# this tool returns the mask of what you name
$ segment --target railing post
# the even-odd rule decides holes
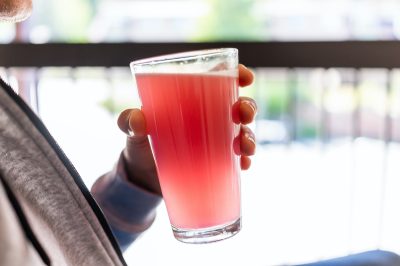
[[[289,144],[294,141],[296,141],[298,137],[297,134],[298,121],[297,120],[298,103],[297,88],[297,73],[296,69],[292,68],[288,69],[288,80],[287,84],[288,94],[288,110],[286,111],[289,116],[288,119],[287,123],[289,134],[289,138],[288,140]]]

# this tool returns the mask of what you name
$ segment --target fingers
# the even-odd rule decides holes
[[[251,162],[250,156],[255,154],[256,146],[254,133],[245,125],[251,123],[254,119],[257,112],[257,107],[256,102],[252,99],[248,97],[240,97],[233,107],[233,118],[234,122],[238,124],[242,124],[241,129],[240,135],[238,139],[240,139],[240,144],[235,147],[240,146],[240,165],[242,170],[246,170],[250,168]],[[239,85],[243,87],[252,84],[254,80],[254,74],[248,69],[244,65],[240,64],[239,67]]]
[[[239,98],[240,104],[239,111],[240,123],[244,124],[248,124],[252,122],[253,122],[255,116],[257,112],[257,107],[256,102],[252,99],[248,97],[241,97]]]
[[[256,145],[254,133],[246,126],[242,125],[239,139],[240,137],[240,166],[242,170],[247,170],[250,168],[251,164],[251,159],[248,157],[254,155],[256,150]]]
[[[238,124],[242,124],[241,129],[240,135],[238,139],[240,139],[240,165],[242,170],[246,170],[250,168],[251,164],[251,159],[248,157],[255,154],[256,146],[254,133],[245,125],[251,123],[254,119],[257,112],[257,107],[256,103],[253,99],[246,97],[240,97],[233,107],[233,118],[234,122]],[[240,64],[239,67],[239,86],[244,87],[249,85],[253,83],[254,79],[254,74],[248,69],[244,65]]]
[[[241,156],[240,159],[240,165],[242,170],[248,170],[250,168],[251,164],[251,159],[249,157],[245,156]]]
[[[145,136],[146,136],[147,132],[146,131],[146,123],[145,118],[141,110],[137,109],[127,109],[122,112],[119,117],[117,123],[120,129],[125,133],[130,136],[140,137]]]
[[[237,114],[234,122],[241,125],[240,135],[234,140],[234,149],[236,154],[240,156],[240,165],[242,170],[247,170],[251,164],[251,159],[248,157],[255,154],[256,149],[256,145],[254,133],[245,125],[253,121],[257,111],[257,107],[255,102],[253,99],[246,97],[240,97],[238,101],[235,103],[233,112]],[[130,136],[128,139],[126,153],[127,151],[126,157],[129,158],[131,153],[136,153],[139,149],[150,150],[149,147],[145,147],[148,143],[145,117],[143,113],[140,109],[127,109],[120,114],[117,122],[120,129],[126,134]]]
[[[250,156],[255,154],[256,146],[255,136],[253,132],[246,126],[242,125],[241,127],[240,138],[240,151],[241,155]]]
[[[239,72],[239,86],[240,86],[244,87],[249,85],[253,83],[254,77],[254,76],[253,72],[244,66],[245,65],[239,64],[238,68]]]
[[[254,119],[257,112],[257,107],[256,102],[252,99],[248,97],[239,97],[238,101],[233,105],[232,111],[232,115],[234,123],[239,124],[247,124],[251,123]]]

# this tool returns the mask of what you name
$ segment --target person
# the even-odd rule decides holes
[[[143,232],[151,225],[155,217],[155,208],[162,198],[155,165],[146,133],[146,123],[142,112],[138,109],[124,110],[119,117],[118,125],[127,135],[126,147],[121,154],[114,169],[99,178],[92,188],[92,194],[100,205],[101,211],[86,189],[81,179],[41,122],[5,82],[0,79],[0,265],[125,265],[119,247],[125,249]],[[254,154],[256,147],[254,135],[245,125],[253,121],[257,108],[253,99],[241,97],[238,101],[238,110],[241,124],[241,169],[249,169],[251,162],[250,156]],[[0,4],[0,20],[20,21],[28,17],[32,9],[32,0],[3,0]],[[253,73],[240,64],[239,69],[239,82],[242,87],[253,82]],[[373,265],[361,255],[361,263],[355,265]],[[379,255],[376,265],[395,265],[384,262]],[[118,248],[107,224],[110,225],[119,243]],[[352,265],[345,257],[340,265]],[[108,223],[104,220],[103,211],[107,219]]]
[[[91,195],[87,193],[78,175],[41,122],[4,81],[0,80],[0,204],[0,265],[11,265],[42,263],[77,265],[104,265],[125,263],[117,247],[124,250],[143,232],[151,225],[155,218],[155,209],[162,197],[155,164],[146,132],[146,123],[143,113],[138,109],[125,110],[120,115],[117,123],[121,130],[127,134],[126,146],[122,152],[113,170],[103,175],[96,181],[91,190]],[[253,99],[241,97],[235,105],[241,124],[240,142],[241,156],[240,163],[242,169],[249,169],[251,162],[249,156],[254,154],[256,146],[253,132],[245,125],[253,121],[257,108]],[[1,20],[20,21],[28,17],[32,9],[32,0],[2,0],[0,7]],[[239,64],[239,85],[246,86],[252,83],[253,73],[245,67]],[[93,231],[101,236],[100,241],[90,233]],[[103,212],[108,221],[106,226],[102,216]],[[113,242],[113,236],[118,240],[118,247]],[[113,235],[107,230],[107,226],[111,227]],[[101,211],[97,207],[92,196],[100,207]],[[101,245],[106,252],[100,249]]]

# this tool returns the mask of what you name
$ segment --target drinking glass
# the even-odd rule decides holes
[[[186,52],[155,57],[135,61],[130,64],[140,98],[152,149],[155,160],[160,183],[168,214],[175,238],[186,243],[206,243],[222,240],[232,236],[239,232],[241,227],[240,181],[240,171],[239,156],[234,150],[234,143],[238,137],[240,129],[233,121],[233,104],[238,100],[238,50],[233,48],[223,48]]]

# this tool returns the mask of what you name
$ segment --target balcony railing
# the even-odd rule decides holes
[[[399,115],[393,113],[393,92],[397,75],[396,69],[400,67],[400,42],[390,41],[348,41],[344,42],[239,42],[193,43],[112,43],[90,44],[66,44],[60,43],[36,45],[32,44],[6,44],[0,45],[0,66],[4,67],[6,72],[10,69],[24,69],[23,74],[17,74],[21,95],[31,101],[34,108],[39,109],[36,94],[38,85],[40,81],[40,70],[49,67],[69,67],[73,69],[81,67],[95,67],[102,68],[123,67],[128,68],[129,62],[136,59],[162,54],[198,49],[203,49],[219,47],[237,47],[240,52],[240,61],[244,64],[255,69],[258,77],[268,76],[268,70],[275,69],[280,69],[284,76],[283,80],[286,99],[280,100],[285,102],[278,114],[268,111],[273,104],[266,97],[257,99],[262,112],[259,119],[270,119],[269,114],[274,119],[284,119],[287,141],[301,139],[306,128],[301,128],[303,121],[310,120],[308,124],[312,124],[313,130],[308,125],[308,131],[318,131],[311,134],[325,141],[336,135],[346,135],[353,138],[364,136],[382,139],[386,142],[394,141],[400,141],[400,126],[396,122]],[[328,91],[331,86],[327,78],[330,69],[335,69],[339,78],[352,88],[352,105],[346,114],[330,112],[326,106]],[[363,79],[368,76],[368,69],[380,69],[378,76],[383,76],[383,83],[379,85],[383,99],[382,110],[377,114],[365,108],[361,98],[363,91],[362,87]],[[318,95],[319,103],[311,103],[301,99],[299,89],[299,82],[305,69],[312,70],[319,69],[320,81]],[[258,97],[266,91],[275,89],[259,82],[253,96]],[[349,129],[344,129],[339,121],[344,117],[351,124]],[[379,130],[374,130],[374,125],[379,125]],[[311,104],[316,108],[310,109]]]
[[[343,42],[225,42],[203,43],[112,43],[90,44],[72,44],[58,43],[37,45],[33,44],[0,44],[0,65],[6,67],[32,67],[65,66],[77,67],[82,66],[100,67],[127,66],[131,60],[162,54],[198,49],[203,49],[219,47],[235,47],[239,49],[241,63],[254,67],[310,68],[382,68],[391,69],[400,67],[400,42],[394,41],[347,41]]]

